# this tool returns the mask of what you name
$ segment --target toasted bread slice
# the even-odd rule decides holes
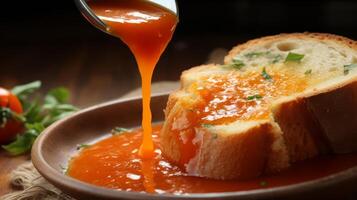
[[[273,173],[284,169],[295,162],[326,153],[342,153],[357,149],[357,132],[357,42],[335,35],[311,33],[297,33],[265,37],[247,42],[232,49],[225,59],[225,65],[205,65],[192,68],[184,72],[181,77],[181,88],[170,95],[165,114],[165,120],[161,135],[161,147],[164,155],[182,167],[191,175],[220,179],[249,179],[265,173]],[[340,135],[350,138],[349,143],[342,140]]]

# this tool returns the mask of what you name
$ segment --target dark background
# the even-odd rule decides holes
[[[80,14],[71,0],[49,1],[32,1],[14,1],[9,4],[2,3],[0,11],[0,86],[9,88],[17,84],[39,79],[44,82],[44,89],[61,85],[69,87],[74,94],[73,102],[78,105],[85,106],[118,97],[141,84],[133,57],[125,45],[117,39],[105,34],[91,26]],[[154,81],[165,80],[177,80],[182,70],[207,62],[210,52],[217,48],[229,49],[239,43],[256,37],[286,32],[325,32],[337,34],[357,39],[357,1],[349,0],[340,1],[336,0],[332,1],[248,1],[218,0],[214,1],[178,0],[180,16],[180,22],[173,39],[167,50],[162,57],[154,75]]]

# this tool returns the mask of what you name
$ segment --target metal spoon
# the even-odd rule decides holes
[[[106,33],[110,34],[109,30],[108,25],[99,18],[91,9],[86,2],[88,0],[75,0],[76,5],[85,18],[94,26],[100,30]],[[178,13],[177,4],[175,0],[146,0],[148,1],[161,6],[171,11],[175,14],[178,15]]]

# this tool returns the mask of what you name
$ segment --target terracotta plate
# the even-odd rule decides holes
[[[298,184],[268,189],[262,189],[243,192],[236,192],[214,193],[182,195],[183,196],[171,195],[163,195],[149,194],[134,192],[126,192],[102,188],[79,181],[63,174],[63,166],[67,165],[68,158],[72,156],[76,151],[77,144],[87,143],[105,136],[114,126],[131,127],[136,127],[140,125],[141,119],[141,98],[131,98],[133,99],[118,100],[98,105],[81,111],[68,118],[57,122],[49,127],[39,136],[34,145],[32,151],[32,160],[35,166],[42,175],[50,182],[66,193],[79,199],[209,199],[207,198],[219,199],[304,199],[308,198],[315,199],[323,197],[328,198],[345,196],[347,195],[357,197],[355,189],[357,185],[357,167],[319,179]],[[152,96],[152,105],[153,121],[156,122],[162,121],[164,117],[163,110],[165,108],[168,95],[166,94]]]

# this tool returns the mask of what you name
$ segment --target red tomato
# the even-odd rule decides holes
[[[0,144],[4,144],[9,142],[14,139],[19,132],[23,129],[23,124],[20,122],[13,119],[9,119],[4,127],[0,128]],[[10,108],[13,112],[20,114],[23,112],[22,106],[18,98],[10,92],[7,90],[0,87],[0,107],[6,107]]]

